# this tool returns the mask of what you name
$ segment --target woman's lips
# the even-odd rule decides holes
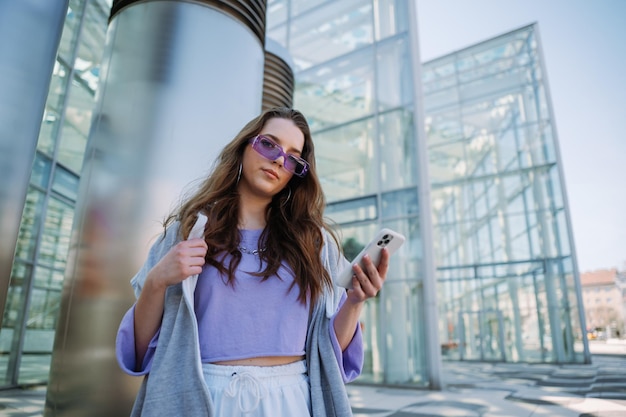
[[[267,173],[270,176],[276,179],[279,179],[278,174],[274,171],[270,169],[263,169],[263,171]]]

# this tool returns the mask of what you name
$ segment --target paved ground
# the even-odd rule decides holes
[[[545,365],[444,362],[444,379],[446,387],[442,392],[367,386],[349,385],[349,391],[355,417],[475,417],[558,417],[626,417],[626,356],[594,355],[592,365]]]
[[[444,362],[444,381],[447,387],[442,391],[432,391],[353,384],[347,386],[355,417],[509,417],[626,417],[626,354],[594,354],[592,365],[544,365],[461,362]],[[0,391],[0,416],[13,417],[41,417],[46,393],[44,386],[29,389]]]

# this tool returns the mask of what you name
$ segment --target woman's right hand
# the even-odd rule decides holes
[[[150,280],[152,285],[164,289],[172,285],[176,284],[193,275],[200,274],[205,263],[205,257],[208,247],[205,241],[201,238],[182,241],[175,245],[152,269],[148,274],[146,281]]]
[[[190,276],[201,273],[208,247],[203,238],[180,241],[151,269],[146,278],[145,284],[135,306],[134,327],[135,336],[136,364],[142,364],[150,342],[161,325],[161,319],[164,309],[164,297],[167,287],[178,283]]]

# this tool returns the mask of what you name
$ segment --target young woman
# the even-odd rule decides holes
[[[336,238],[323,219],[325,200],[316,174],[314,148],[306,118],[294,109],[277,108],[268,110],[247,124],[221,153],[213,171],[196,192],[166,221],[164,234],[151,249],[148,260],[131,282],[138,298],[122,320],[117,339],[117,357],[122,369],[130,375],[146,375],[136,399],[132,415],[159,416],[352,416],[344,384],[360,375],[363,361],[362,338],[358,320],[364,301],[376,295],[385,280],[389,257],[385,250],[378,266],[366,259],[365,270],[354,266],[353,288],[347,291],[334,285],[333,279],[348,263],[341,254]]]

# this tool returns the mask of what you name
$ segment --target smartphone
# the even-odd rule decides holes
[[[369,255],[374,265],[378,265],[381,257],[381,250],[386,247],[390,255],[394,253],[405,241],[405,237],[399,233],[387,228],[382,228],[359,254],[355,258],[351,263],[349,267],[345,268],[336,279],[336,285],[348,289],[352,289],[352,277],[354,273],[352,267],[358,263],[365,272],[365,268],[362,259],[365,254]]]

